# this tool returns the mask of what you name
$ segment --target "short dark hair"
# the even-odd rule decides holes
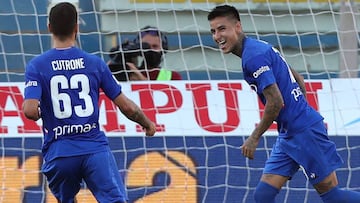
[[[146,35],[158,36],[161,39],[162,47],[164,50],[168,50],[168,41],[167,36],[156,27],[148,25],[140,29],[140,31],[136,37],[134,41],[136,43],[140,43],[141,40],[140,39],[144,37]]]
[[[208,15],[208,21],[210,21],[217,17],[229,17],[236,20],[240,21],[240,18],[238,10],[234,7],[229,5],[222,5],[215,7]]]
[[[51,8],[49,15],[49,23],[51,26],[51,31],[54,35],[62,37],[64,37],[68,36],[72,34],[77,23],[78,17],[77,11],[75,6],[72,4],[68,2],[57,3],[54,7]]]

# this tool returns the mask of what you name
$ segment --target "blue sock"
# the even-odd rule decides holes
[[[276,195],[279,193],[279,190],[276,188],[267,183],[260,181],[257,186],[254,193],[254,198],[256,203],[274,203]]]
[[[324,202],[325,203],[356,203],[360,202],[360,192],[351,191],[347,190],[343,190],[337,187],[335,187],[329,191],[320,195],[320,196]]]

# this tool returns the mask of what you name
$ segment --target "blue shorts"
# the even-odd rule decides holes
[[[50,190],[51,190],[55,197],[63,203],[70,203],[74,202],[74,198],[79,191],[81,187],[82,180],[84,180],[89,189],[94,195],[98,202],[116,202],[120,203],[125,202],[128,200],[125,187],[122,179],[120,175],[113,155],[109,149],[108,151],[97,153],[78,156],[57,158],[49,162],[44,163],[42,167],[42,171],[47,178]]]
[[[300,166],[302,166],[307,177],[312,185],[314,185],[320,182],[343,164],[343,161],[337,152],[334,142],[330,141],[327,134],[327,130],[323,122],[321,121],[300,132],[290,135],[278,137],[274,145],[270,156],[265,165],[263,174],[275,174],[291,178],[299,169]]]

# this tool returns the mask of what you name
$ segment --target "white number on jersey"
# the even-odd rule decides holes
[[[70,79],[70,84],[66,77],[62,75],[57,75],[51,78],[50,83],[51,99],[52,101],[54,114],[56,118],[61,119],[72,117],[71,116],[73,112],[78,116],[81,117],[86,117],[91,115],[94,111],[94,106],[91,98],[89,94],[90,90],[90,85],[89,80],[87,76],[83,74],[75,74]],[[62,93],[58,90],[63,89],[79,89],[79,83],[82,90],[78,92],[79,98],[84,101],[84,108],[80,105],[72,106],[70,95],[66,93]],[[62,103],[62,108],[60,107]]]

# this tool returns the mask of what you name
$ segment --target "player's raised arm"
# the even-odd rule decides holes
[[[144,128],[147,137],[148,136],[152,136],[155,134],[156,130],[155,124],[151,121],[148,118],[139,107],[139,106],[135,104],[132,100],[128,99],[123,93],[121,93],[114,99],[114,103],[118,106],[121,112],[129,119],[139,124]]]

